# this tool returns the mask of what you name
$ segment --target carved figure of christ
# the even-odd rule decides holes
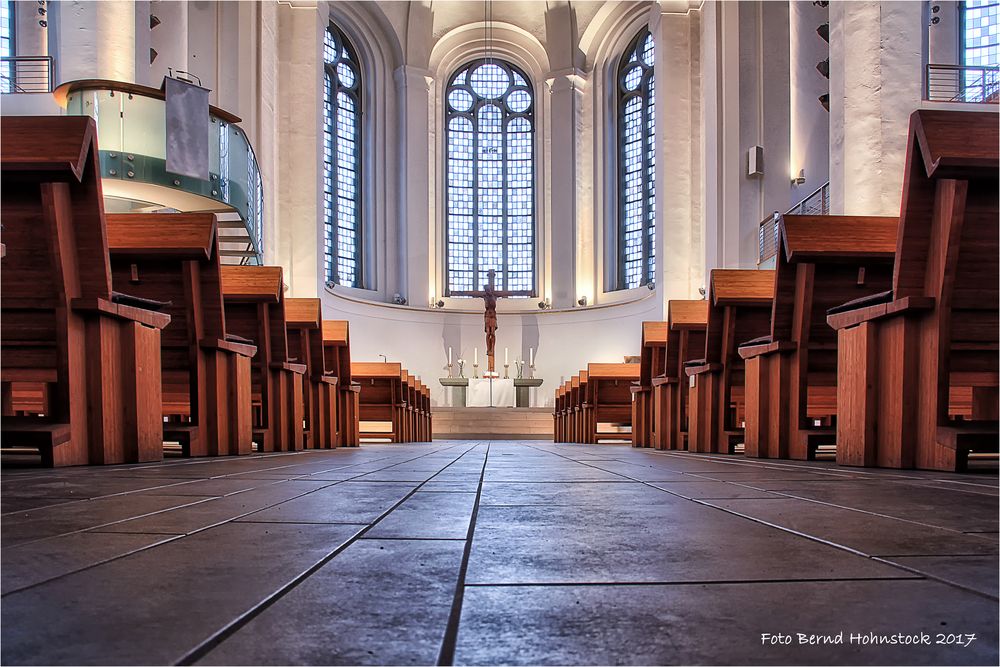
[[[499,298],[518,296],[532,296],[532,290],[496,290],[495,285],[495,270],[491,269],[488,272],[488,283],[479,291],[451,291],[450,296],[471,296],[483,298],[485,304],[484,327],[486,335],[486,351],[488,362],[488,372],[495,372],[495,350],[496,332],[498,328],[498,321],[496,311],[496,305]]]

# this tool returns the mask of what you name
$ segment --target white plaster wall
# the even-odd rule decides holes
[[[555,390],[562,381],[579,372],[589,362],[622,362],[625,356],[640,355],[642,321],[662,319],[662,309],[652,292],[644,299],[611,307],[561,311],[541,311],[499,315],[496,349],[497,370],[502,374],[504,347],[509,348],[512,378],[515,374],[513,362],[516,358],[529,359],[529,348],[535,348],[536,369],[534,377],[543,379],[544,383],[535,394],[536,406],[551,406]],[[433,405],[446,404],[448,399],[437,378],[447,376],[447,350],[453,347],[454,373],[458,375],[457,358],[467,359],[465,376],[472,377],[473,348],[479,347],[480,375],[486,366],[483,312],[470,308],[481,305],[481,300],[469,301],[469,311],[437,311],[364,302],[338,296],[336,289],[324,295],[324,318],[349,320],[352,359],[356,361],[380,361],[382,353],[391,361],[398,361],[430,387]]]

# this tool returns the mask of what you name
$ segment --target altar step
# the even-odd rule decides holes
[[[553,418],[551,408],[434,407],[432,411],[433,423],[433,435],[435,439],[461,439],[494,440],[517,439],[550,440],[553,438]]]

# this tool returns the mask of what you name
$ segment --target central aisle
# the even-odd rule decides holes
[[[419,445],[367,445],[357,449],[167,462],[142,466],[3,471],[3,663],[404,664],[467,663],[647,664],[808,663],[928,663],[997,664],[997,476],[846,469],[827,464],[762,461],[637,450],[627,446],[453,441]],[[862,646],[846,644],[850,633],[898,634],[976,633],[970,646]],[[845,645],[799,646],[795,632],[833,635],[845,631]],[[764,632],[792,634],[792,645],[761,643]]]

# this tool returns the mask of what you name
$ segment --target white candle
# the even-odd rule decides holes
[[[451,366],[452,364],[452,347],[448,347],[448,365]]]
[[[474,365],[478,365],[478,347],[474,348]]]
[[[534,352],[533,348],[529,348],[529,366],[534,366]]]
[[[508,349],[509,348],[505,347],[505,355],[504,359],[505,361],[505,365],[508,365],[509,363],[508,353]]]

